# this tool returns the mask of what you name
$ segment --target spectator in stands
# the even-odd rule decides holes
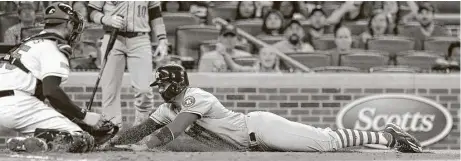
[[[280,62],[278,56],[272,51],[276,50],[270,47],[266,47],[259,50],[259,60],[257,60],[253,66],[244,66],[236,63],[233,59],[229,54],[222,53],[222,57],[223,56],[226,63],[229,67],[231,71],[236,72],[274,72],[278,73],[282,71],[280,70],[279,66]]]
[[[262,29],[263,33],[257,36],[279,36],[283,34],[283,30],[284,20],[283,16],[280,11],[274,10],[270,10],[265,16],[263,19]]]
[[[238,43],[237,36],[237,32],[235,27],[231,25],[223,26],[220,31],[218,39],[218,43],[216,45],[216,50],[209,52],[203,54],[200,59],[198,68],[199,72],[228,72],[229,68],[224,59],[222,53],[230,55],[232,57],[250,57],[251,55],[250,53],[236,49],[237,41]]]
[[[333,25],[342,22],[351,22],[363,20],[367,20],[370,16],[372,12],[373,7],[372,2],[365,1],[346,1],[336,10],[330,15],[328,22]]]
[[[310,22],[310,26],[307,32],[308,34],[312,36],[312,39],[316,39],[324,35],[326,32],[328,26],[326,16],[326,14],[323,9],[319,6],[318,6],[312,10],[308,17],[308,21]]]
[[[40,1],[5,1],[4,8],[5,13],[9,14],[10,13],[14,13],[18,12],[18,11],[21,7],[20,5],[23,3],[31,3],[34,8],[35,12],[38,13],[42,13],[44,9],[44,6],[42,2]]]
[[[438,59],[437,58],[436,63],[433,69],[436,70],[450,70],[459,71],[460,69],[460,46],[460,42],[458,41],[456,42],[451,43],[448,49],[448,54],[443,58]]]
[[[252,19],[256,18],[257,13],[257,9],[256,2],[254,1],[239,1],[237,5],[237,13],[235,20],[241,20]]]
[[[283,32],[286,39],[276,43],[276,44],[273,46],[281,52],[285,53],[290,52],[310,52],[314,51],[314,49],[310,43],[310,38],[308,34],[306,34],[301,24],[298,20],[291,20],[284,28]]]
[[[302,1],[274,1],[272,7],[273,10],[277,10],[281,12],[284,18],[284,19],[288,20],[293,19],[305,19],[305,17],[304,16],[307,11],[303,6]]]
[[[96,47],[89,44],[85,42],[81,42],[74,48],[73,53],[73,57],[68,61],[70,61],[70,65],[72,69],[98,69],[98,67],[96,63],[98,56],[99,49]]]
[[[389,32],[388,28],[390,23],[388,18],[386,17],[386,13],[382,12],[380,13],[374,14],[369,20],[368,22],[367,31],[363,32],[360,36],[361,40],[360,47],[364,48],[366,45],[368,40],[374,37],[377,37],[387,35],[389,34]]]
[[[21,30],[22,30],[26,28],[36,27],[40,26],[40,23],[36,22],[36,11],[33,3],[31,2],[19,2],[19,7],[18,12],[20,21],[21,22],[17,24],[13,26],[12,26],[5,31],[4,38],[4,42],[10,44],[18,44],[23,38],[21,35]]]
[[[427,39],[427,38],[439,36],[449,36],[450,34],[447,29],[441,26],[436,24],[434,20],[435,9],[433,5],[430,3],[422,3],[422,4],[419,8],[418,12],[417,17],[416,17],[421,27],[417,28],[412,28],[404,29],[404,30],[401,34],[405,36],[414,38],[415,40],[415,49],[418,50],[422,50],[423,48],[423,41]]]
[[[201,24],[207,24],[209,20],[208,18],[211,16],[208,16],[209,12],[210,5],[212,5],[212,2],[208,1],[190,1],[188,2],[189,8],[189,12],[199,18],[200,18]]]
[[[374,9],[374,13],[379,13],[384,12],[389,20],[389,25],[388,30],[389,28],[389,33],[394,34],[399,34],[399,25],[403,23],[404,23],[404,19],[405,15],[403,15],[402,11],[402,7],[404,2],[398,1],[377,1],[373,2],[375,6]],[[417,13],[418,9],[417,4],[413,1],[407,1],[405,2],[411,11],[411,13]]]
[[[70,3],[72,3],[72,5],[73,9],[77,11],[83,18],[85,22],[85,27],[92,27],[99,26],[101,25],[91,22],[93,21],[89,22],[88,20],[88,16],[89,18],[87,7],[88,9],[88,2],[86,1],[75,1]]]
[[[161,8],[163,12],[185,12],[189,11],[190,5],[189,1],[161,1]]]
[[[335,41],[336,48],[331,50],[331,51],[333,66],[337,66],[340,65],[339,58],[340,60],[340,55],[344,54],[348,54],[351,53],[353,41],[352,39],[352,35],[350,29],[346,26],[345,26],[340,23],[340,24],[335,25],[334,29],[334,33]]]

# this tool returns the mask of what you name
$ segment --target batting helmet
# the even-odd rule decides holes
[[[70,21],[73,25],[73,29],[68,39],[69,43],[69,44],[73,44],[78,41],[79,41],[81,34],[83,33],[84,23],[83,17],[74,10],[73,11],[72,7],[64,3],[58,2],[56,2],[47,7],[45,11],[44,20],[45,24],[57,24],[66,23]]]
[[[170,100],[179,94],[190,85],[189,84],[187,73],[183,67],[179,65],[173,64],[169,64],[160,67],[156,70],[155,79],[155,81],[149,86],[157,86],[167,82],[171,84],[164,90],[159,92],[164,100],[167,102],[170,102]]]

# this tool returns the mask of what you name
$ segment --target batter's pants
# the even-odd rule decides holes
[[[258,111],[256,112],[251,112],[247,114],[247,125],[250,133],[254,133],[256,138],[255,143],[259,150],[266,151],[281,151],[285,152],[289,151],[296,152],[306,152],[329,151],[335,151],[339,146],[335,137],[335,133],[330,130],[329,128],[323,129],[291,121],[272,113]]]
[[[48,106],[38,99],[28,94],[17,91],[15,91],[15,96],[0,97],[0,125],[4,128],[11,129],[26,135],[32,135],[37,128],[52,129],[62,131],[66,131],[72,133],[78,131],[83,131],[80,127],[57,111],[53,108]]]
[[[131,84],[134,90],[135,94],[134,93],[135,100],[134,104],[137,110],[143,112],[151,110],[153,105],[153,94],[149,86],[152,81],[152,74],[153,70],[152,59],[152,50],[150,40],[148,34],[145,35],[129,38],[118,36],[108,58],[101,80],[102,96],[102,114],[106,115],[109,118],[114,117],[113,122],[117,124],[122,122],[121,96],[120,95],[123,77],[126,65],[127,65],[131,80]],[[110,35],[105,33],[101,49],[101,53],[104,55]],[[128,107],[128,102],[126,102],[126,106]]]

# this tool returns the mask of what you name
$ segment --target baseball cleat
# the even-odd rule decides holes
[[[7,140],[6,144],[8,149],[12,151],[19,152],[43,152],[48,150],[48,147],[45,141],[38,138],[32,137],[15,137]]]
[[[393,139],[389,145],[390,148],[396,148],[398,152],[409,153],[421,153],[422,151],[422,147],[420,143],[415,137],[404,131],[398,126],[394,124],[390,123],[386,125],[384,132],[391,134]]]

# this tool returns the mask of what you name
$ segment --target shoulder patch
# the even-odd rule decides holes
[[[182,103],[184,107],[190,107],[195,104],[195,98],[192,96],[187,96],[183,101]]]

